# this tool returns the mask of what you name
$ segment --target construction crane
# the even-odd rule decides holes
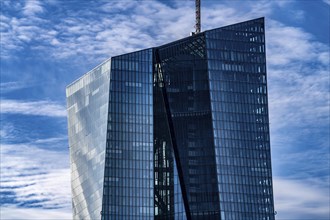
[[[201,15],[200,4],[200,0],[195,0],[195,8],[196,6],[195,13],[196,19],[195,23],[196,21],[195,25],[196,31],[195,29],[195,34],[197,34],[201,32]]]

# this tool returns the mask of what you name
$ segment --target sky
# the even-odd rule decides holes
[[[19,0],[15,1],[1,0],[0,29],[1,62],[0,107],[1,136],[0,163],[0,219],[71,219],[70,165],[67,130],[65,87],[79,77],[108,58],[117,55],[163,44],[188,36],[194,29],[194,0],[145,0],[141,1],[125,0],[104,1],[100,0]],[[330,92],[329,61],[330,0],[289,0],[265,1],[221,0],[215,1],[201,0],[201,17],[202,31],[265,16],[266,28],[266,44],[273,178],[276,220],[321,220],[330,219],[330,161],[329,132]]]

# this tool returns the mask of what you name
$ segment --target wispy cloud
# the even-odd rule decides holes
[[[292,15],[295,20],[299,21],[303,21],[305,19],[306,15],[304,11],[300,10],[295,10],[297,11],[292,11]]]
[[[37,144],[47,144],[58,143],[62,141],[67,141],[67,137],[66,136],[64,137],[55,137],[43,139],[38,139],[34,140],[34,143]]]
[[[329,193],[330,193],[329,189],[324,183],[320,183],[313,181],[307,180],[303,181],[299,180],[286,179],[278,177],[274,177],[274,184],[275,202],[276,204],[275,209],[278,213],[275,217],[280,220],[297,219],[304,219],[308,220],[313,219],[324,220],[328,219],[330,211],[329,204]],[[330,181],[328,179],[324,181]]]
[[[43,12],[44,10],[44,9],[40,1],[36,0],[27,0],[25,3],[25,5],[23,9],[23,14],[27,16],[35,16],[35,15]]]
[[[69,160],[67,151],[54,151],[40,148],[35,145],[25,143],[27,144],[1,144],[1,185],[0,189],[2,195],[10,194],[13,201],[5,202],[7,200],[2,200],[2,206],[11,206],[14,200],[15,205],[21,207],[25,207],[49,209],[70,209],[70,171],[68,167]],[[49,140],[39,140],[39,145],[41,143],[50,145]]]
[[[86,57],[90,60],[96,59],[100,60],[116,55],[140,49],[159,45],[188,36],[194,29],[194,6],[192,1],[177,1],[172,6],[156,1],[134,1],[88,2],[85,7],[80,7],[75,10],[68,10],[70,3],[53,4],[55,21],[41,13],[45,10],[39,1],[27,1],[26,5],[20,7],[29,15],[30,19],[22,18],[4,12],[2,16],[4,23],[2,30],[2,40],[3,56],[8,57],[15,54],[15,51],[28,47],[42,55],[59,59],[73,58],[77,55]],[[224,25],[271,14],[274,7],[282,7],[287,4],[273,1],[263,1],[253,2],[247,1],[240,4],[239,11],[236,3],[226,2],[203,6],[202,20],[203,29],[215,28]],[[63,13],[66,9],[70,13]]]
[[[1,4],[2,9],[0,15],[0,29],[1,39],[0,44],[2,49],[1,52],[1,57],[7,59],[14,58],[15,51],[20,51],[28,48],[30,43],[43,43],[45,41],[49,40],[53,33],[47,26],[50,22],[46,19],[42,18],[42,15],[44,11],[44,8],[41,1],[35,0],[28,0],[23,3],[23,1],[11,2],[13,1],[2,1]]]
[[[317,62],[323,65],[328,65],[329,59],[328,61],[329,52],[327,46],[314,40],[312,35],[304,31],[300,28],[287,26],[279,22],[272,20],[270,20],[268,24],[267,37],[268,49],[271,50],[268,56],[268,60],[270,65],[292,65],[294,61],[305,62]]]
[[[301,29],[284,25],[278,22],[270,21],[268,25],[267,38],[267,50],[269,91],[270,118],[272,133],[276,138],[272,139],[276,146],[283,138],[287,143],[289,139],[298,141],[297,136],[315,132],[315,129],[320,128],[322,132],[329,132],[328,124],[329,124],[330,99],[329,92],[329,46],[316,41],[311,34],[305,32]],[[325,143],[329,143],[329,139],[325,136],[322,138]],[[291,137],[288,137],[287,130],[291,131]]]
[[[30,101],[12,100],[2,99],[0,103],[0,107],[2,115],[3,114],[13,114],[34,115],[38,116],[59,117],[66,117],[66,111],[65,106],[59,104],[55,102],[49,101]]]
[[[51,210],[53,209],[32,208],[23,208],[21,207],[19,208],[15,206],[6,206],[0,208],[0,214],[2,219],[7,220],[23,220],[21,219],[28,220],[53,220],[57,219],[66,220],[72,219],[71,209],[59,209]]]
[[[11,82],[1,82],[0,85],[0,93],[1,95],[5,93],[7,93],[18,90],[25,88],[31,87],[32,86],[31,82],[23,82],[13,81]]]
[[[42,13],[43,9],[39,1],[28,1],[25,6],[22,6],[24,10],[29,9],[26,13],[29,15],[29,19],[23,18],[5,13],[1,16],[4,23],[2,30],[2,40],[3,56],[8,57],[15,54],[15,51],[28,47],[35,51],[48,56],[50,55],[57,59],[64,59],[78,55],[87,57],[94,60],[96,56],[100,60],[112,56],[140,49],[160,45],[184,37],[189,36],[190,32],[194,30],[194,11],[193,2],[186,2],[180,1],[176,5],[170,6],[157,1],[116,1],[101,3],[103,2],[89,2],[88,7],[81,7],[77,10],[64,14],[62,10],[57,8],[56,21],[46,19]],[[246,3],[245,10],[239,11],[230,6],[218,4],[213,8],[203,8],[208,13],[202,13],[203,25],[206,29],[217,27],[234,22],[265,15],[266,9],[269,13],[272,4],[264,2],[253,3],[254,7],[250,7]],[[61,7],[64,11],[71,4],[65,3],[53,7]],[[255,11],[249,14],[244,12],[253,8]],[[254,8],[262,8],[262,10],[257,10]]]
[[[322,1],[330,6],[330,0],[324,0]]]
[[[273,164],[275,176],[274,180],[275,204],[278,214],[277,219],[328,219],[330,214],[329,209],[330,202],[328,197],[330,184],[329,179],[330,164],[329,149],[330,98],[329,93],[329,46],[316,41],[312,35],[299,28],[288,26],[273,20],[268,20],[266,32],[267,45],[268,79],[269,99]]]
[[[53,27],[59,33],[54,41],[56,45],[53,52],[57,57],[62,58],[71,57],[77,53],[83,56],[98,57],[106,58],[107,57],[158,45],[184,36],[188,36],[190,32],[189,27],[194,25],[189,25],[189,21],[192,21],[192,13],[183,13],[183,11],[192,11],[192,8],[172,8],[164,4],[154,1],[133,1],[128,4],[128,8],[132,8],[131,14],[119,13],[113,10],[124,10],[123,3],[119,2],[110,2],[100,6],[101,11],[82,11],[76,12],[69,18]],[[167,14],[171,14],[167,21],[160,18],[168,15]],[[104,14],[105,12],[108,16],[93,16],[96,14]],[[88,15],[90,19],[85,19]]]
[[[2,122],[1,124],[0,131],[0,139],[2,144],[4,140],[8,140],[11,139],[16,138],[15,134],[14,136],[15,128],[11,123],[6,123]]]

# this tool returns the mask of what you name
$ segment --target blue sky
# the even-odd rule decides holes
[[[109,57],[136,50],[159,45],[188,36],[194,29],[194,0],[135,1],[121,0],[122,1],[36,0],[25,0],[15,1],[1,0],[0,32],[1,60],[1,166],[0,191],[1,219],[71,219],[70,175],[65,102],[65,87],[70,83]],[[212,1],[202,0],[202,31],[263,16],[266,20],[266,33],[268,80],[273,176],[277,219],[289,220],[302,219],[329,219],[330,192],[329,133],[329,60],[330,0],[270,1]]]

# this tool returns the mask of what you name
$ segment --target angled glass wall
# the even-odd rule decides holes
[[[210,89],[213,129],[217,166],[217,176],[220,200],[221,220],[248,219],[274,219],[270,148],[267,91],[265,49],[264,20],[261,18],[205,32],[208,61],[208,72]]]
[[[220,215],[219,197],[217,181],[215,154],[213,139],[212,120],[206,57],[205,38],[204,33],[169,44],[159,47],[157,51],[164,84],[165,102],[168,102],[169,110],[169,114],[173,123],[169,125],[173,132],[171,137],[174,150],[177,148],[176,172],[179,174],[174,180],[176,184],[176,188],[180,187],[180,191],[181,195],[175,195],[175,201],[179,201],[178,207],[185,205],[185,209],[175,210],[176,219],[184,219],[184,211],[187,218],[196,219],[217,219]],[[181,172],[182,178],[179,177]]]
[[[159,80],[163,82],[162,97],[155,94],[155,99],[163,98],[165,103],[164,112],[167,112],[167,120],[171,143],[165,146],[172,148],[172,155],[168,156],[169,161],[173,161],[173,172],[177,172],[173,179],[174,189],[174,205],[178,200],[179,206],[185,205],[183,209],[174,208],[174,216],[178,219],[243,219],[274,219],[269,132],[266,73],[264,23],[263,18],[245,22],[209,31],[156,48],[156,74]],[[180,189],[180,195],[177,195],[175,189]],[[179,214],[186,212],[186,217]],[[167,195],[173,195],[170,190]],[[165,214],[162,219],[168,219]],[[156,137],[160,134],[155,132]]]
[[[140,220],[153,219],[154,215],[154,190],[153,137],[153,101],[152,94],[153,90],[152,59],[152,49],[149,49],[114,57],[113,56],[111,66],[111,74],[109,104],[109,110],[107,125],[106,151],[102,215],[102,219],[106,220],[119,219],[138,219]]]
[[[100,219],[100,213],[102,205],[103,181],[105,157],[105,152],[107,128],[108,103],[109,93],[110,71],[111,61],[108,60],[85,75],[67,87],[66,93],[67,99],[68,123],[68,130],[70,151],[71,169],[71,183],[72,193],[73,219]]]
[[[172,147],[172,143],[170,135],[165,107],[164,102],[162,95],[161,87],[159,87],[157,82],[155,82],[154,87],[154,94],[153,98],[154,102],[154,179],[155,215],[155,219],[161,220],[162,219],[174,219],[174,162]]]
[[[160,70],[160,66],[157,60],[158,53],[155,49],[154,58],[154,88],[153,92],[154,108],[154,171],[155,178],[154,180],[155,212],[155,219],[161,220],[182,219],[186,219],[186,214],[183,202],[183,195],[181,189],[181,185],[179,180],[178,169],[174,157],[175,159],[173,148],[173,137],[171,137],[169,122],[169,117],[166,110],[164,96],[164,84]]]

